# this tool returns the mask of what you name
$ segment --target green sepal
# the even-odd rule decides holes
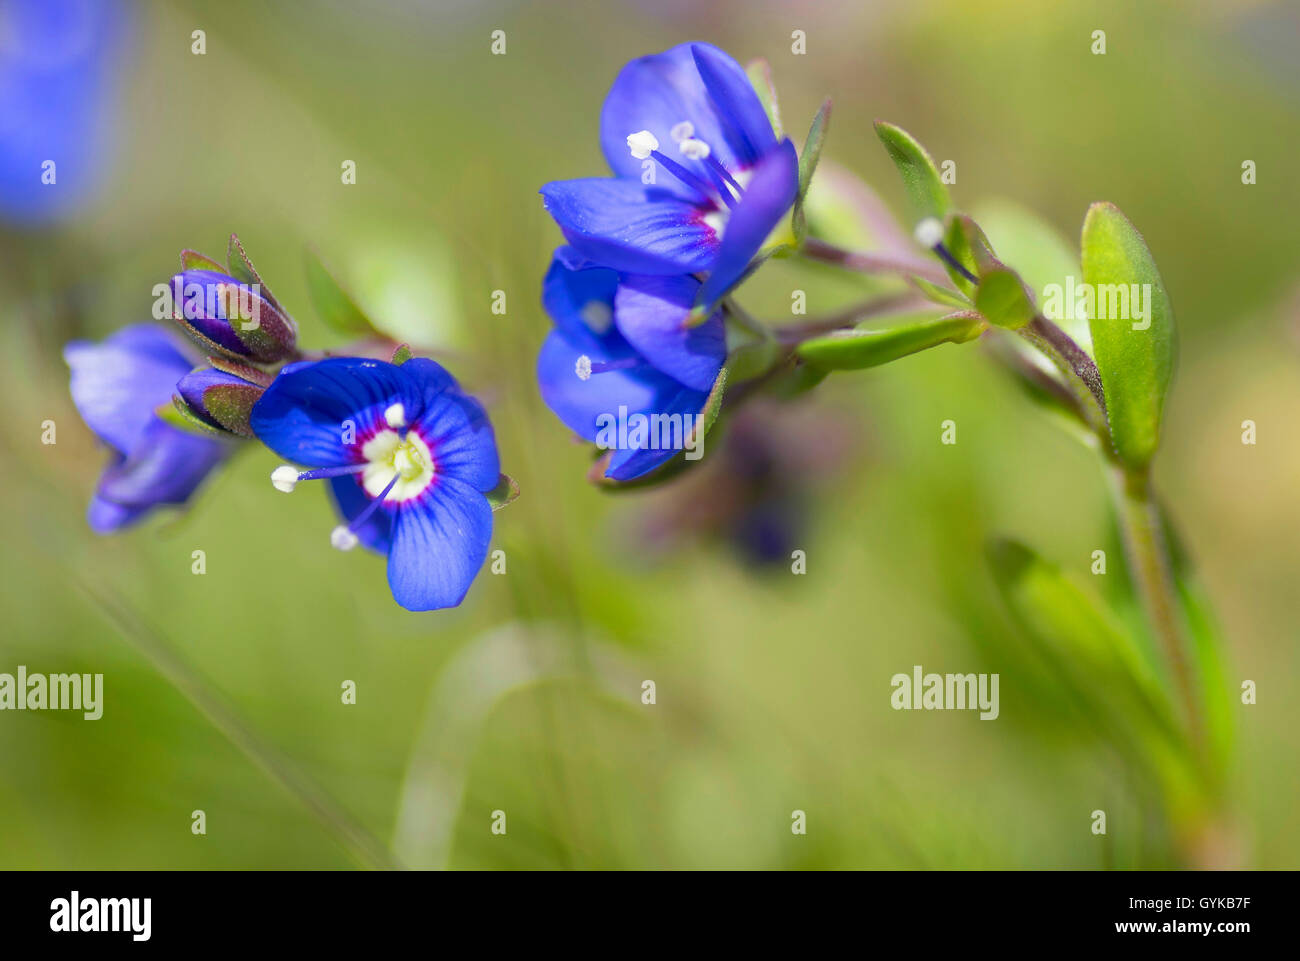
[[[203,254],[187,248],[181,251],[180,256],[182,271],[195,270],[205,270],[223,274],[227,273],[227,267]]]
[[[1029,323],[1036,315],[1036,310],[1029,294],[1019,276],[1009,268],[999,267],[985,272],[982,276],[975,295],[975,307],[992,325],[1013,330],[1018,329]]]
[[[412,358],[413,354],[409,345],[404,343],[399,345],[394,349],[390,362],[395,365],[399,366]]]
[[[976,311],[966,310],[938,316],[931,311],[899,316],[889,327],[877,329],[853,328],[804,341],[795,349],[798,356],[811,364],[825,369],[838,370],[863,369],[881,365],[945,343],[961,343],[976,337],[985,328],[984,320]]]
[[[338,332],[349,335],[368,335],[377,333],[377,329],[353,298],[338,282],[316,253],[309,249],[306,253],[306,270],[309,295],[318,314],[327,325]]]
[[[232,233],[229,238],[227,254],[227,273],[245,284],[251,285],[255,284],[264,289],[265,287],[258,273],[252,264],[236,234]]]
[[[502,473],[495,488],[484,494],[494,512],[503,508],[514,502],[518,498],[520,491],[518,484],[508,475]]]
[[[772,76],[770,65],[765,59],[759,58],[749,62],[746,66],[746,74],[764,108],[777,141],[785,139],[780,115],[778,99]]]
[[[186,401],[178,394],[174,394],[170,402],[159,405],[153,413],[169,425],[193,434],[213,436],[228,436],[226,432],[208,423],[195,414]]]
[[[1083,282],[1091,287],[1096,298],[1089,322],[1095,358],[1105,395],[1111,436],[1115,452],[1130,469],[1144,470],[1158,449],[1163,406],[1175,362],[1176,342],[1172,307],[1162,279],[1146,243],[1139,232],[1114,204],[1096,202],[1088,210],[1081,235]],[[1132,318],[1099,318],[1103,291],[1115,290],[1115,285],[1150,287],[1148,327],[1134,329]],[[1108,307],[1115,302],[1107,295]]]
[[[250,425],[250,419],[252,408],[264,392],[263,388],[253,385],[236,385],[225,384],[211,386],[203,392],[202,399],[205,413],[232,433],[247,437],[255,436]]]
[[[207,359],[210,366],[225,373],[238,377],[262,388],[269,387],[274,378],[274,375],[245,363],[222,356],[209,356]]]
[[[791,224],[796,243],[801,242],[807,233],[807,224],[804,209],[804,200],[810,185],[820,157],[827,133],[832,103],[828,98],[822,104],[812,123],[799,158],[798,187],[794,204]]]
[[[930,216],[944,222],[952,208],[951,197],[931,156],[921,144],[901,127],[878,120],[874,125],[877,134],[903,178],[912,227]]]

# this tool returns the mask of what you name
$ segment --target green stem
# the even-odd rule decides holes
[[[1120,526],[1130,567],[1132,580],[1148,621],[1168,663],[1181,699],[1191,742],[1198,758],[1203,758],[1203,722],[1187,654],[1189,648],[1177,600],[1177,591],[1172,572],[1164,529],[1152,493],[1149,472],[1115,469],[1114,479]]]
[[[847,250],[809,236],[799,248],[799,255],[807,259],[828,264],[861,273],[879,275],[918,276],[930,281],[942,284],[948,282],[947,274],[940,265],[928,260],[884,253],[867,253]]]

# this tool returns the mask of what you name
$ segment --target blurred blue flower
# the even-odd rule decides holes
[[[603,476],[618,481],[632,480],[654,470],[682,450],[681,443],[664,445],[654,432],[626,434],[621,445],[602,429],[612,418],[625,423],[635,417],[678,418],[679,422],[692,423],[704,406],[725,357],[725,333],[721,313],[716,313],[699,326],[685,327],[682,322],[699,292],[700,282],[689,276],[624,275],[583,261],[570,247],[558,250],[544,282],[543,304],[556,325],[541,348],[536,368],[540,391],[549,408],[575,433],[612,451]],[[683,442],[685,432],[678,432],[676,439]]]
[[[158,505],[185,503],[205,478],[231,451],[231,444],[221,439],[188,433],[160,420],[154,409],[171,401],[177,382],[195,366],[179,347],[176,338],[165,329],[148,323],[124,328],[99,344],[76,340],[65,347],[64,356],[71,370],[70,388],[73,401],[86,424],[113,452],[113,459],[102,474],[88,512],[89,525],[98,533],[110,533],[139,520]]]
[[[27,224],[43,223],[67,215],[89,197],[105,172],[114,120],[111,102],[114,95],[112,76],[126,33],[126,8],[114,0],[6,0],[0,7],[0,219]],[[42,181],[53,172],[54,183]]]
[[[395,600],[406,609],[421,611],[456,606],[461,602],[487,555],[492,529],[492,509],[485,494],[496,487],[500,478],[498,454],[492,428],[480,403],[463,393],[449,373],[430,359],[411,359],[400,365],[361,358],[332,358],[286,365],[252,409],[251,426],[259,440],[286,459],[312,468],[303,472],[286,464],[271,475],[276,488],[288,492],[302,480],[328,479],[338,509],[346,523],[332,530],[331,544],[344,551],[359,543],[388,556],[388,580]]]
[[[744,276],[755,254],[792,204],[797,190],[799,160],[789,139],[778,142],[764,108],[740,64],[714,46],[695,42],[629,62],[616,78],[602,109],[600,143],[615,177],[550,182],[542,188],[545,205],[574,249],[592,262],[627,273],[660,275],[708,273],[697,302],[711,307]]]

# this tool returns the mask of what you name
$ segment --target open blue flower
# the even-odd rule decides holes
[[[699,303],[711,306],[742,278],[762,244],[792,204],[797,190],[799,160],[789,139],[778,142],[762,104],[739,63],[709,44],[693,43],[629,62],[618,75],[602,109],[601,145],[615,177],[551,182],[541,189],[547,208],[579,255],[604,266],[632,274],[709,274],[698,294]]]
[[[411,359],[400,365],[358,357],[287,364],[254,406],[249,423],[259,439],[282,457],[312,469],[302,471],[287,465],[275,470],[271,479],[278,490],[289,491],[302,480],[327,479],[344,524],[332,530],[331,544],[345,551],[359,543],[388,556],[388,579],[395,601],[409,610],[431,610],[459,605],[486,557],[492,531],[492,509],[484,494],[496,487],[500,478],[498,455],[492,428],[480,403],[463,393],[451,375],[432,360]]]
[[[99,533],[110,533],[138,520],[159,505],[185,503],[210,471],[232,451],[229,441],[189,433],[161,421],[154,409],[171,401],[176,384],[195,366],[167,330],[149,323],[123,328],[100,344],[78,341],[67,344],[63,354],[71,370],[70,388],[73,401],[86,424],[113,452],[113,459],[102,474],[88,512],[89,525]]]
[[[686,448],[726,355],[722,316],[715,314],[699,327],[685,327],[680,323],[698,294],[699,282],[686,276],[620,275],[613,270],[584,263],[571,249],[560,248],[544,281],[543,304],[556,324],[541,348],[536,371],[542,398],[563,423],[580,436],[611,451],[603,474],[613,480],[628,481],[649,473]]]

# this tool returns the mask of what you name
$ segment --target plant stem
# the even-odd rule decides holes
[[[1163,527],[1152,493],[1149,470],[1136,471],[1115,468],[1114,481],[1120,524],[1133,583],[1150,625],[1164,653],[1181,697],[1191,742],[1198,758],[1203,758],[1204,738],[1200,707],[1187,657],[1188,646],[1182,620]]]
[[[948,282],[947,274],[940,265],[931,261],[884,253],[867,253],[847,250],[812,237],[807,237],[799,249],[800,255],[808,259],[861,273],[919,276],[931,282],[943,284]]]
[[[1063,329],[1040,314],[1020,330],[1020,335],[1048,358],[1061,372],[1087,423],[1099,435],[1108,450],[1110,445],[1109,428],[1104,393],[1095,363]]]

